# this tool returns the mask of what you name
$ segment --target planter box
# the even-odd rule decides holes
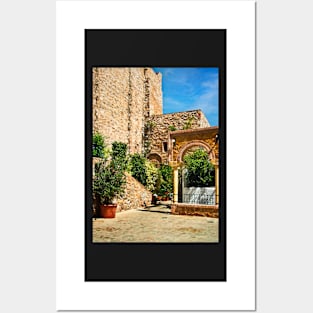
[[[217,205],[208,205],[194,204],[179,203],[175,204],[171,204],[171,214],[182,215],[202,216],[209,217],[218,218],[219,216],[219,209]]]

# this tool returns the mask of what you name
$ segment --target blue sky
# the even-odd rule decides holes
[[[203,111],[211,126],[218,126],[218,68],[153,68],[157,72],[162,72],[163,113],[168,113],[199,109]]]

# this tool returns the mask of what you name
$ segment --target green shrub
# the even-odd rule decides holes
[[[125,143],[114,142],[112,145],[111,161],[105,160],[100,162],[95,165],[95,175],[93,181],[93,191],[99,199],[101,204],[111,204],[114,198],[122,194],[123,193],[126,181],[125,173],[126,165],[126,151],[127,147]]]
[[[146,170],[146,164],[145,166],[146,159],[142,156],[139,154],[137,153],[130,156],[130,165],[129,167],[131,175],[141,183],[145,186],[146,186],[147,177]]]
[[[148,190],[152,192],[153,192],[156,190],[159,180],[160,176],[158,168],[150,161],[149,160],[145,160],[146,179],[146,183],[145,185]]]
[[[104,137],[99,133],[94,133],[93,136],[92,153],[93,157],[105,158],[105,151],[106,145],[104,142]]]
[[[157,190],[157,194],[163,196],[173,193],[173,172],[172,168],[168,165],[164,164],[162,164],[159,169],[160,176],[160,180],[159,185]]]
[[[125,171],[126,170],[127,162],[127,144],[120,142],[115,141],[115,142],[112,143],[112,151],[111,156],[113,161],[117,163],[117,165],[121,167],[121,169]]]
[[[214,186],[214,177],[215,173],[214,170],[214,166],[210,163],[207,152],[202,149],[197,149],[195,152],[188,154],[184,157],[184,161],[187,172],[186,176],[187,182],[187,187],[201,187]]]
[[[158,185],[159,179],[160,181],[160,176],[158,168],[150,161],[148,160],[143,156],[137,153],[135,154],[130,156],[130,162],[129,160],[128,170],[132,176],[136,179],[148,189],[149,191],[154,192],[156,189]]]

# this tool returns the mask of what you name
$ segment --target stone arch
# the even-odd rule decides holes
[[[157,153],[150,153],[147,157],[147,159],[151,161],[153,163],[158,167],[161,165],[162,161],[162,160],[161,156]]]
[[[212,147],[206,142],[201,140],[192,140],[183,146],[180,150],[178,154],[177,160],[179,163],[183,162],[183,158],[188,149],[198,146],[199,147],[203,147],[208,153],[210,161],[211,160],[215,160],[215,154]]]

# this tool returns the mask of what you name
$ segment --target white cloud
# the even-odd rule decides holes
[[[192,104],[191,109],[200,109],[204,113],[210,124],[212,124],[213,117],[215,117],[218,113],[218,100],[217,98],[218,94],[216,90],[216,89],[213,91],[208,91],[198,97],[196,101]]]
[[[212,89],[217,89],[218,87],[218,81],[217,79],[215,80],[209,80],[202,83],[201,86],[204,87]]]

